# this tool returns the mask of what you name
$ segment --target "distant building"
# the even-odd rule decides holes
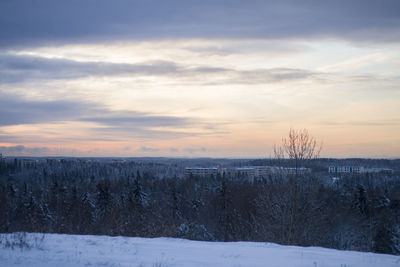
[[[112,159],[111,162],[114,163],[124,163],[127,161],[124,159]]]
[[[185,176],[188,177],[193,176],[204,177],[208,177],[212,175],[216,176],[216,175],[220,173],[220,169],[215,167],[208,168],[194,167],[188,167],[186,168],[185,169]]]
[[[239,167],[228,169],[225,171],[232,177],[236,177],[236,176],[245,178],[246,179],[251,181],[255,180],[253,179],[259,176],[258,175],[257,169],[251,166],[246,166],[248,167]]]
[[[34,168],[36,167],[37,161],[32,159],[22,159],[22,164],[20,165],[24,168]]]
[[[218,174],[222,176],[225,175],[232,177],[242,177],[252,181],[256,178],[265,178],[270,175],[277,174],[292,175],[297,173],[300,174],[304,174],[311,173],[311,169],[302,167],[298,168],[291,168],[275,166],[245,166],[243,167],[220,168],[214,167],[210,167],[206,168],[202,167],[189,167],[185,168],[185,176],[188,177],[193,176],[204,177],[208,177],[212,175],[216,176]]]
[[[311,168],[300,167],[296,169],[297,168],[289,167],[269,166],[263,166],[261,167],[256,167],[258,171],[259,175],[259,176],[263,176],[271,174],[276,174],[293,175],[297,173],[298,174],[309,174],[312,172]]]
[[[330,173],[363,173],[364,171],[364,167],[358,166],[329,166],[328,171]]]
[[[386,168],[366,168],[362,166],[329,166],[328,168],[328,172],[331,173],[376,173],[385,172],[392,173],[393,171],[392,169]]]

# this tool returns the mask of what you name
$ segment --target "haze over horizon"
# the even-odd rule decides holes
[[[396,0],[318,1],[143,1],[107,0],[69,1],[48,0],[32,1],[0,1],[0,153],[12,156],[82,156],[253,157],[270,157],[274,144],[279,144],[291,128],[309,130],[310,134],[323,143],[322,157],[374,157],[400,158],[400,2]]]

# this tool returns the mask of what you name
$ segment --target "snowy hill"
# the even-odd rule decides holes
[[[331,267],[381,267],[400,266],[400,256],[337,250],[314,247],[307,247],[284,246],[271,243],[241,242],[205,242],[168,238],[145,238],[123,237],[66,235],[54,234],[46,234],[42,242],[40,234],[27,234],[26,238],[33,247],[29,249],[5,247],[5,240],[11,240],[16,239],[11,234],[5,235],[0,235],[2,242],[0,249],[0,266],[55,266],[59,267],[70,266],[147,266],[151,267],[184,266],[260,266]]]

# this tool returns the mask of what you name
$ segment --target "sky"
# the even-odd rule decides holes
[[[120,156],[217,157],[272,157],[274,144],[280,145],[290,129],[307,129],[316,140],[323,143],[321,157],[365,157],[400,158],[400,0],[334,0],[232,1],[74,0],[1,0],[0,5],[0,152],[7,156]]]

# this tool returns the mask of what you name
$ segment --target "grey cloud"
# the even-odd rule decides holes
[[[110,141],[116,140],[123,141],[128,141],[133,139],[138,140],[147,140],[152,139],[165,140],[191,136],[196,136],[205,135],[204,133],[198,132],[191,132],[189,133],[181,131],[178,127],[173,130],[159,129],[154,129],[151,127],[144,127],[136,125],[126,126],[113,126],[115,127],[105,125],[102,127],[96,127],[89,129],[93,134],[94,138],[98,138],[99,135],[101,138]],[[213,134],[209,132],[208,135]]]
[[[213,45],[191,44],[183,48],[189,51],[207,55],[221,55],[223,56],[232,54],[251,53],[260,52],[267,53],[271,56],[284,54],[287,55],[293,53],[298,53],[311,50],[305,45],[297,43],[287,41],[285,42],[281,40],[256,40],[258,41],[244,42],[239,42],[241,43],[233,42],[234,43],[228,42],[222,43],[218,45]]]
[[[47,143],[68,144],[72,142],[92,141],[101,142],[110,142],[118,140],[128,140],[120,136],[112,135],[106,135],[102,129],[97,130],[93,128],[89,136],[85,136],[77,137],[66,136],[62,131],[55,131],[51,134],[44,136],[36,134],[32,135],[26,134],[17,134],[15,133],[11,135],[6,133],[0,134],[0,141],[7,143],[36,143],[38,144]],[[134,136],[130,135],[131,140]]]
[[[307,70],[287,68],[255,69],[251,70],[241,70],[219,67],[202,66],[194,67],[181,65],[168,61],[157,61],[145,62],[138,64],[119,64],[104,62],[81,62],[63,59],[54,59],[39,57],[4,54],[0,56],[0,81],[4,84],[22,82],[32,80],[76,79],[91,76],[133,75],[152,76],[169,75],[177,79],[185,79],[199,84],[236,83],[250,84],[259,83],[269,83],[308,78],[318,74]]]
[[[400,40],[400,2],[396,0],[354,0],[350,1],[340,0],[302,0],[268,1],[263,0],[245,1],[221,0],[190,1],[180,0],[163,1],[91,0],[86,1],[74,0],[67,1],[55,0],[27,1],[22,0],[0,1],[0,27],[2,31],[0,46],[14,46],[51,45],[63,43],[96,42],[135,39],[188,38],[295,38],[335,37],[356,40],[365,40],[374,42]]]
[[[25,124],[55,123],[66,121],[72,121],[96,123],[100,126],[91,128],[92,136],[92,140],[107,141],[137,138],[148,139],[152,138],[167,139],[189,136],[218,134],[218,128],[209,123],[197,118],[179,117],[153,114],[144,112],[123,110],[117,111],[109,110],[105,106],[96,103],[76,100],[63,100],[49,101],[29,99],[14,95],[0,93],[0,129],[5,126]],[[11,141],[22,141],[17,137],[10,136],[0,131],[0,140]],[[45,133],[55,139],[66,140],[62,134],[56,132]],[[186,132],[182,129],[192,129],[198,129],[202,127],[203,131],[194,131]],[[39,137],[32,136],[32,140]]]
[[[73,79],[91,76],[108,76],[125,74],[134,75],[134,74],[163,75],[170,73],[175,73],[179,71],[178,67],[174,62],[160,61],[155,61],[145,62],[141,64],[122,64],[103,62],[81,62],[65,59],[47,58],[24,55],[1,54],[0,57],[0,82],[5,83],[9,83],[35,79],[39,80],[56,79]]]
[[[206,152],[207,150],[206,148],[202,147],[198,148],[185,148],[182,150],[191,154],[199,152]]]
[[[141,146],[139,150],[138,148],[138,151],[147,152],[157,152],[161,150],[157,148],[154,148],[142,146],[142,148]]]
[[[270,69],[265,69],[250,71],[243,71],[238,73],[238,82],[247,83],[268,83],[284,81],[291,80],[305,79],[317,75],[317,73],[306,70],[301,69],[283,68],[274,68]]]
[[[123,111],[113,112],[108,112],[105,114],[99,114],[95,116],[81,118],[80,121],[94,122],[100,124],[102,127],[93,128],[91,129],[97,133],[101,133],[102,136],[108,136],[111,138],[117,136],[128,140],[133,137],[137,138],[146,139],[154,138],[161,139],[172,139],[180,137],[195,136],[218,133],[218,129],[214,126],[212,130],[208,130],[209,124],[201,120],[190,118],[171,116],[162,116],[143,112]],[[196,132],[192,131],[188,132],[183,132],[182,129],[186,129],[189,128],[201,128],[206,132]]]
[[[214,136],[219,136],[227,133],[227,131],[222,131],[216,126],[211,129],[204,128],[200,122],[199,124],[192,124],[180,126],[171,126],[167,128],[161,128],[156,125],[148,126],[143,126],[138,124],[122,125],[115,125],[115,126],[104,124],[100,127],[94,127],[89,130],[93,133],[94,138],[101,138],[110,141],[118,139],[120,141],[128,141],[133,139],[138,140],[151,140],[149,139],[166,140],[187,137]],[[183,131],[182,127],[186,129],[194,126],[196,130],[187,131]],[[198,130],[196,127],[202,128]],[[0,138],[1,141],[1,135]]]
[[[217,67],[199,67],[191,69],[188,70],[194,73],[215,73],[228,72],[232,72],[233,70],[225,68]]]
[[[19,145],[15,146],[0,146],[0,152],[4,154],[5,155],[21,155],[25,154],[38,155],[44,154],[49,152],[51,150],[46,147],[26,147],[22,145]]]
[[[24,124],[41,123],[70,120],[80,116],[80,114],[88,112],[88,111],[95,112],[100,108],[94,104],[81,101],[75,101],[61,100],[49,101],[31,100],[20,97],[7,94],[0,94],[0,127],[2,126]]]
[[[396,85],[398,85],[400,81],[400,76],[398,75],[381,75],[377,73],[362,73],[364,74],[352,75],[348,75],[344,76],[345,81],[355,82],[370,83],[377,82],[381,88],[386,88],[388,87],[383,85],[389,83],[395,86],[393,87],[398,90],[400,88]]]
[[[130,126],[135,125],[140,125],[140,127],[153,127],[151,126],[164,127],[175,126],[184,127],[191,124],[190,120],[186,118],[177,117],[169,116],[159,116],[141,112],[126,111],[124,112],[110,112],[106,115],[102,114],[101,116],[86,117],[79,119],[83,121],[95,122],[111,126],[121,126],[126,125]]]
[[[276,83],[313,78],[318,79],[322,79],[325,74],[321,73],[314,72],[304,69],[282,68],[261,69],[245,70],[223,69],[214,68],[208,71],[208,76],[200,76],[203,78],[198,80],[202,84],[210,85],[227,84],[259,84]],[[197,77],[202,74],[192,72],[193,77]],[[219,76],[211,76],[217,74]]]

